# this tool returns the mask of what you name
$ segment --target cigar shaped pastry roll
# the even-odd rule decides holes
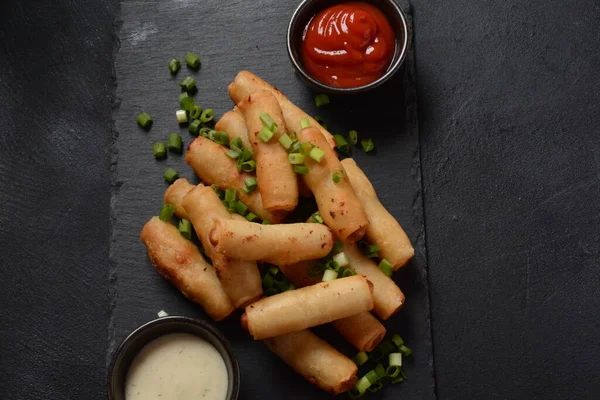
[[[352,158],[343,159],[341,163],[353,188],[367,215],[369,222],[366,231],[366,236],[369,242],[380,245],[379,253],[381,257],[387,259],[393,266],[395,270],[405,265],[414,255],[414,249],[408,237],[398,222],[385,208],[379,200],[373,186],[367,177]]]
[[[190,241],[183,237],[175,226],[170,223],[162,221],[157,217],[153,217],[142,229],[140,237],[147,249],[150,262],[159,273],[181,291],[184,296],[201,306],[212,319],[218,321],[225,319],[235,311],[235,307],[230,300],[217,276],[214,267],[205,261],[197,247]]]
[[[236,105],[233,110],[226,112],[215,125],[215,129],[218,131],[228,132],[230,141],[238,137],[242,140],[245,148],[252,149],[251,145],[248,139],[248,133],[245,120],[243,115]]]
[[[263,294],[261,277],[256,262],[228,257],[216,251],[209,241],[209,233],[211,225],[216,218],[230,219],[234,217],[226,209],[212,188],[200,184],[189,191],[182,200],[181,204],[189,218],[204,248],[207,255],[211,260],[219,278],[227,294],[237,308],[242,308],[260,298]]]
[[[369,311],[365,311],[355,315],[334,321],[331,324],[338,332],[343,337],[359,351],[372,351],[384,338],[386,331],[385,327]],[[292,284],[298,288],[316,284],[322,281],[322,273],[315,276],[311,276],[307,273],[317,261],[305,261],[290,265],[283,265],[279,267],[281,271]]]
[[[229,85],[228,90],[231,99],[237,104],[252,93],[262,89],[265,89],[271,92],[279,102],[288,131],[301,132],[301,125],[300,121],[304,118],[308,119],[311,125],[318,128],[324,136],[329,146],[333,149],[336,145],[333,135],[325,129],[315,120],[298,107],[293,104],[283,93],[251,72],[245,71],[240,71],[237,75],[232,83]]]
[[[249,138],[256,162],[256,172],[259,188],[262,198],[263,206],[268,210],[275,211],[279,210],[290,211],[294,209],[298,203],[298,189],[297,176],[293,170],[293,166],[289,163],[287,150],[279,142],[280,136],[286,133],[286,128],[278,101],[270,91],[262,90],[251,93],[237,105],[245,119]]]
[[[273,212],[266,210],[263,204],[261,195],[259,191],[255,191],[249,194],[242,190],[245,185],[245,179],[254,176],[247,173],[238,171],[235,160],[233,160],[226,155],[227,149],[214,142],[209,139],[200,136],[190,144],[186,153],[186,162],[191,166],[202,181],[208,184],[216,184],[220,189],[225,190],[229,188],[233,188],[237,190],[238,198],[255,214],[260,218],[271,223],[279,223],[287,213]]]
[[[304,158],[309,172],[302,177],[314,195],[321,215],[325,222],[341,240],[354,242],[362,238],[369,222],[367,216],[350,183],[345,175],[344,169],[333,149],[328,147],[323,136],[317,128],[304,128],[299,135],[300,142],[310,143],[324,151],[324,155],[320,163],[309,157]],[[333,178],[336,173],[339,179],[336,183]]]
[[[262,299],[246,307],[245,313],[242,317],[242,324],[256,340],[258,340],[293,332],[323,324],[339,319],[348,317],[372,309],[373,305],[372,286],[368,280],[362,275],[356,275],[285,292]]]
[[[342,354],[329,344],[307,329],[291,333],[267,339],[264,342],[269,349],[299,374],[316,386],[334,395],[348,391],[353,387],[357,379],[357,367],[352,360]]]
[[[327,255],[333,246],[333,235],[330,229],[323,225],[301,223],[272,225],[264,225],[245,221],[226,219],[216,219],[212,224],[209,235],[210,241],[217,251],[229,257],[267,262],[277,265],[297,263],[304,260],[321,258]]]
[[[391,278],[381,271],[376,262],[372,259],[365,256],[356,244],[345,242],[343,245],[343,250],[351,268],[359,274],[364,275],[373,285],[373,291],[374,305],[373,310],[381,319],[386,320],[401,309],[405,301],[405,297],[401,290]]]

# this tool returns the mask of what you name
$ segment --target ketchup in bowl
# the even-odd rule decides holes
[[[332,6],[316,14],[309,22],[305,28],[302,39],[301,54],[303,64],[306,70],[317,80],[327,85],[342,88],[351,88],[366,85],[377,80],[384,75],[393,57],[395,49],[395,37],[391,26],[385,15],[376,7],[366,2],[349,2]]]

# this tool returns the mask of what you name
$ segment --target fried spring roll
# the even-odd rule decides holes
[[[400,289],[391,278],[381,271],[377,264],[371,259],[365,256],[355,243],[346,243],[343,246],[343,250],[349,262],[350,267],[358,273],[365,276],[373,285],[374,311],[381,319],[386,320],[392,315],[400,310],[404,303],[405,297]]]
[[[343,176],[339,182],[335,183],[332,178],[334,174],[345,175],[343,167],[334,150],[328,147],[323,136],[317,128],[307,128],[300,131],[299,138],[301,142],[309,142],[324,151],[325,155],[320,163],[307,156],[305,162],[308,168],[308,173],[302,177],[314,195],[321,215],[325,222],[341,240],[354,242],[362,238],[368,225],[368,220],[362,205],[357,198],[347,177]]]
[[[201,180],[208,184],[215,184],[223,190],[230,188],[235,188],[238,194],[238,198],[254,213],[260,218],[268,221],[272,223],[277,223],[281,221],[286,214],[283,212],[273,212],[269,211],[264,208],[260,192],[256,190],[250,194],[245,193],[242,189],[245,185],[244,180],[253,175],[238,171],[235,160],[233,160],[226,155],[227,149],[208,139],[200,136],[191,142],[186,153],[186,161],[194,170]]]
[[[176,227],[170,223],[164,222],[157,217],[153,217],[143,228],[140,235],[141,240],[146,246],[150,262],[159,273],[181,291],[184,296],[201,306],[211,318],[217,321],[223,320],[233,313],[235,309],[217,276],[214,267],[207,263],[196,246],[181,235]]]
[[[174,183],[169,186],[165,192],[164,197],[164,203],[174,206],[175,210],[175,215],[180,218],[183,218],[189,220],[187,213],[183,207],[182,204],[183,199],[188,192],[194,188],[194,186],[187,179],[183,178],[178,178]]]
[[[246,71],[242,71],[238,73],[233,82],[229,85],[228,90],[231,99],[237,104],[252,93],[262,89],[269,90],[278,99],[288,131],[300,132],[301,128],[300,122],[303,118],[307,118],[310,122],[311,126],[317,127],[322,133],[331,148],[336,146],[333,136],[316,121],[302,110],[296,106],[280,91],[251,72]]]
[[[349,158],[342,161],[341,163],[355,192],[357,197],[363,206],[368,217],[369,223],[366,230],[366,236],[370,242],[378,244],[380,248],[379,252],[382,258],[386,259],[393,265],[395,270],[405,265],[414,255],[414,249],[408,237],[398,222],[385,208],[379,200],[373,186],[367,177],[353,159]]]
[[[260,274],[256,262],[231,258],[217,252],[211,244],[209,238],[210,228],[215,218],[229,219],[233,216],[227,211],[213,189],[202,185],[198,185],[187,193],[183,199],[181,204],[185,210],[204,248],[207,255],[212,261],[218,276],[227,294],[237,308],[242,308],[262,297],[263,292]]]
[[[248,133],[245,118],[236,105],[233,110],[226,112],[215,125],[215,130],[228,132],[230,140],[232,140],[238,137],[242,140],[245,148],[252,149],[251,145],[248,139]]]
[[[242,324],[256,340],[263,339],[312,327],[357,314],[373,308],[372,284],[362,275],[356,275],[285,292],[262,299],[246,307],[242,320]]]
[[[357,379],[357,368],[353,361],[339,352],[332,346],[307,329],[267,339],[264,342],[268,348],[299,374],[318,387],[334,395],[348,391],[353,387]]]
[[[332,326],[351,344],[358,350],[367,352],[371,351],[380,344],[386,334],[386,330],[382,323],[369,312],[365,311],[346,318],[336,320],[331,322]]]
[[[297,177],[288,159],[288,154],[286,150],[279,142],[279,138],[286,130],[279,103],[272,93],[266,90],[262,90],[253,93],[245,98],[237,106],[244,116],[248,132],[248,137],[251,144],[256,162],[256,173],[258,181],[258,187],[262,196],[263,206],[268,210],[276,211],[278,210],[291,211],[298,205],[298,188]],[[278,127],[272,138],[266,144],[257,136],[264,126],[260,118],[261,113],[266,113],[274,120]]]
[[[333,234],[325,225],[299,223],[293,224],[265,225],[244,221],[237,221],[229,219],[216,219],[210,228],[209,240],[217,251],[227,256],[240,259],[270,262],[276,265],[291,264],[304,260],[321,258],[327,255],[333,246]]]
[[[331,322],[332,325],[338,332],[343,337],[359,351],[372,351],[381,342],[385,335],[386,331],[385,327],[367,310],[358,314]],[[316,261],[305,261],[291,265],[283,265],[279,267],[281,271],[292,284],[298,288],[313,285],[321,282],[322,277],[322,273],[314,277],[308,276],[308,271]]]

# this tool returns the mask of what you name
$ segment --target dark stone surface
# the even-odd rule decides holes
[[[442,399],[593,399],[600,393],[600,298],[598,294],[600,279],[600,183],[600,76],[600,4],[596,1],[457,1],[448,3],[414,0],[421,148],[423,172],[429,274],[431,283],[434,350],[438,396]]]
[[[181,132],[185,147],[193,138],[185,128],[179,128],[175,118],[180,79],[192,74],[198,81],[197,103],[214,109],[218,116],[234,106],[225,89],[239,70],[248,69],[275,85],[309,113],[323,116],[334,132],[346,133],[349,129],[357,129],[361,135],[373,137],[377,148],[376,156],[365,155],[358,147],[353,153],[358,162],[372,179],[383,201],[406,229],[408,234],[417,245],[417,256],[414,262],[396,277],[407,298],[407,307],[385,324],[390,332],[401,333],[414,352],[414,359],[407,362],[406,370],[411,382],[388,388],[382,398],[391,399],[399,397],[429,399],[434,397],[425,250],[423,240],[423,223],[413,58],[411,54],[404,70],[382,89],[365,96],[350,98],[332,98],[331,107],[317,109],[314,104],[314,93],[295,76],[285,50],[285,31],[297,1],[271,2],[267,8],[263,2],[232,1],[225,3],[214,1],[161,3],[152,8],[141,2],[122,2],[121,10],[120,48],[116,57],[117,94],[120,104],[116,119],[117,140],[116,187],[113,198],[114,235],[111,250],[111,263],[115,279],[111,291],[114,302],[111,323],[111,352],[131,330],[151,319],[163,308],[169,313],[207,318],[200,308],[187,300],[151,268],[139,236],[142,225],[159,212],[166,187],[162,174],[168,166],[177,169],[183,177],[198,181],[181,156],[169,152],[168,160],[158,161],[152,157],[152,143],[165,139],[169,132]],[[289,399],[328,399],[329,395],[312,386],[286,366],[261,344],[241,330],[238,316],[230,321],[216,325],[231,341],[240,362],[242,378],[241,399],[274,399],[284,392]],[[191,49],[202,58],[202,69],[196,73],[184,66],[176,77],[172,77],[166,65],[173,56],[181,59]],[[140,111],[148,111],[155,118],[152,128],[148,133],[136,125],[135,118]],[[332,339],[349,355],[355,355],[332,330],[321,329],[317,332]],[[200,28],[194,22],[199,14],[203,21],[210,21],[210,28]]]
[[[0,399],[98,399],[103,397],[109,314],[107,297],[108,281],[110,174],[110,147],[112,142],[111,97],[113,90],[112,69],[114,1],[81,2],[77,1],[35,2],[2,1],[0,5],[0,181],[0,276]]]

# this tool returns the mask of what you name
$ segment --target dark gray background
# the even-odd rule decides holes
[[[595,398],[600,391],[599,301],[599,226],[600,210],[599,79],[600,9],[596,1],[493,2],[468,0],[443,2],[413,0],[419,106],[420,157],[431,306],[436,390],[438,398],[509,398],[574,399]],[[0,167],[0,245],[2,249],[0,295],[0,399],[102,399],[105,367],[111,319],[120,302],[111,302],[118,279],[109,284],[111,270],[111,187],[123,189],[118,174],[111,174],[114,138],[111,102],[113,93],[113,23],[126,16],[127,6],[114,1],[39,1],[5,1],[0,4]],[[199,32],[237,32],[238,27],[226,24],[215,27],[197,15]],[[161,186],[143,167],[131,166],[148,185]],[[261,10],[271,10],[270,2],[260,1]],[[131,249],[131,261],[139,259],[138,249]],[[162,295],[177,298],[167,285]],[[261,49],[265,59],[277,50]],[[132,68],[125,73],[143,75]],[[149,300],[140,297],[140,308]],[[156,200],[147,199],[150,208]]]

